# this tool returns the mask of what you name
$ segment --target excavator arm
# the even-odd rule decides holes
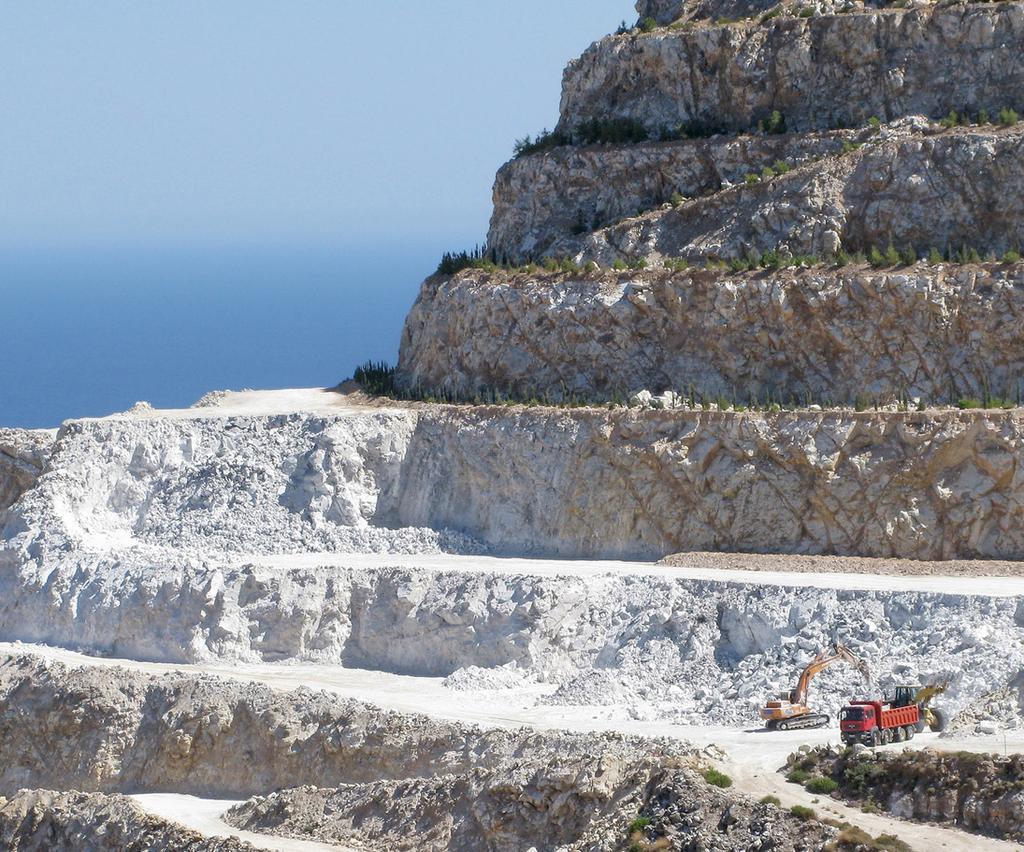
[[[788,698],[769,699],[761,711],[761,716],[766,722],[767,727],[772,730],[789,730],[793,728],[805,728],[822,727],[830,722],[828,714],[815,712],[807,706],[807,697],[811,681],[823,670],[837,663],[845,662],[856,668],[866,680],[870,679],[869,671],[865,663],[857,657],[846,647],[837,643],[832,651],[822,651],[807,665],[800,675],[796,688],[790,692]]]
[[[844,645],[836,643],[832,652],[821,652],[810,662],[801,674],[796,688],[793,692],[791,703],[805,705],[810,683],[820,672],[831,666],[841,662],[846,662],[858,670],[866,682],[870,682],[870,673],[866,663],[855,655]]]

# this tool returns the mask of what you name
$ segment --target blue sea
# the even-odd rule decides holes
[[[254,248],[25,251],[0,251],[0,426],[53,427],[68,418],[109,414],[145,399],[157,407],[187,407],[209,390],[222,389],[331,386],[351,375],[356,365],[369,358],[396,361],[403,319],[424,277],[436,267],[440,246],[362,248]]]

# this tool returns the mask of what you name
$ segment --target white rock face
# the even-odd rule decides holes
[[[486,243],[499,259],[515,263],[552,256],[570,256],[582,252],[585,234],[671,201],[674,195],[692,199],[714,194],[730,184],[743,183],[745,176],[784,160],[791,168],[840,151],[843,142],[863,138],[864,132],[837,131],[829,133],[805,135],[715,137],[711,139],[615,146],[563,147],[513,160],[499,170],[494,187],[494,210]]]
[[[419,411],[352,411],[334,416],[128,417],[66,425],[39,484],[13,506],[0,559],[0,639],[39,642],[134,658],[174,662],[226,659],[254,661],[302,660],[452,679],[452,687],[498,689],[517,683],[549,683],[554,704],[619,704],[642,718],[748,722],[767,694],[783,690],[814,652],[840,639],[870,659],[883,682],[951,677],[953,708],[1013,679],[1024,664],[1023,619],[1018,598],[790,588],[631,574],[550,577],[366,562],[321,550],[473,546],[467,532],[497,548],[602,555],[685,549],[681,543],[754,543],[766,549],[847,549],[910,552],[1021,551],[1021,485],[1014,473],[1021,439],[1021,417],[973,412],[935,415],[781,414],[773,417],[655,411],[570,411],[430,408]],[[863,687],[851,672],[836,670],[815,683],[820,704],[831,709]],[[463,535],[432,532],[456,525]]]
[[[746,257],[750,252],[787,251],[793,255],[827,256],[841,247],[850,252],[910,246],[919,258],[934,248],[941,253],[967,245],[994,259],[1022,245],[1024,208],[1019,199],[1024,190],[1024,161],[1020,152],[1024,130],[972,129],[934,135],[891,125],[859,149],[796,168],[781,176],[741,185],[678,205],[660,208],[598,230],[587,237],[553,242],[550,251],[557,256],[570,255],[608,265],[619,259],[681,257],[692,259]],[[992,218],[993,209],[1002,211],[997,221]]]
[[[464,273],[449,280],[428,279],[405,324],[399,369],[404,384],[470,395],[487,388],[519,396],[626,400],[637,388],[724,397],[744,403],[772,399],[852,404],[858,399],[918,399],[948,405],[964,396],[982,398],[986,390],[1015,402],[1024,377],[1024,352],[1015,317],[1024,314],[1024,268],[996,265],[917,267],[885,272],[867,269],[788,271],[735,275],[697,270],[685,273],[645,272],[584,276]]]
[[[917,9],[855,10],[848,13],[808,18],[784,16],[762,23],[756,20],[692,29],[674,29],[602,39],[569,65],[564,75],[560,128],[573,128],[590,119],[630,118],[642,122],[656,133],[663,127],[693,120],[744,132],[775,110],[782,112],[791,131],[863,126],[872,115],[886,121],[905,115],[923,114],[938,118],[953,110],[997,110],[1019,103],[1019,82],[1024,74],[1024,55],[1017,49],[1024,35],[1024,8],[1018,1],[998,4],[930,5]],[[851,45],[870,45],[870,49],[851,49]]]

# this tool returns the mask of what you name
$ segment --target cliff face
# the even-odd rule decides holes
[[[488,245],[493,258],[508,265],[554,258],[623,269],[680,269],[680,259],[699,267],[765,268],[755,274],[726,276],[698,273],[550,276],[531,272],[430,279],[406,321],[399,367],[401,385],[471,394],[479,391],[602,399],[639,390],[687,390],[747,399],[772,395],[851,405],[858,396],[913,397],[947,403],[961,396],[1016,395],[1021,380],[1019,250],[1024,243],[1024,132],[1013,109],[1024,88],[1024,3],[933,5],[904,9],[781,2],[766,16],[748,10],[741,21],[721,23],[726,3],[639,0],[638,13],[657,22],[602,39],[567,67],[564,79],[559,133],[498,171]],[[871,271],[857,254],[890,250],[885,273]],[[596,138],[619,139],[643,126],[649,141],[581,144]],[[814,266],[800,275],[778,267]],[[779,121],[757,127],[775,111]]]
[[[586,276],[465,273],[448,281],[428,280],[407,321],[400,361],[401,376],[411,387],[436,388],[467,396],[492,388],[512,397],[623,399],[639,389],[720,396],[744,403],[766,399],[853,405],[859,398],[889,400],[920,398],[930,404],[953,404],[963,397],[1003,396],[1014,403],[1024,387],[1024,345],[1018,332],[1024,311],[1024,270],[1019,266],[920,265],[894,273],[863,268],[762,272],[734,275],[711,271],[608,273]]]
[[[336,418],[239,418],[232,420],[106,421],[76,425],[63,436],[46,477],[13,508],[8,540],[0,551],[0,597],[13,606],[0,623],[49,625],[80,620],[89,606],[159,596],[170,566],[181,566],[184,553],[281,553],[426,550],[483,543],[500,552],[587,557],[655,557],[682,550],[824,553],[940,559],[962,556],[1024,558],[1024,477],[1018,468],[1024,439],[1019,413],[949,412],[896,413],[804,412],[770,414],[667,411],[512,409],[486,407],[357,414]],[[89,594],[77,608],[48,612],[49,595],[22,596],[26,589],[54,583],[51,571],[75,548],[105,553],[111,542],[125,542],[118,574],[136,565],[143,579]],[[196,617],[217,637],[217,582],[201,583],[166,616],[168,632]],[[285,615],[283,603],[260,634],[269,649],[301,641],[299,622]],[[137,653],[155,653],[172,640],[141,636],[98,621],[75,639],[86,646],[112,635],[149,643]],[[303,610],[303,590],[296,586],[289,606]],[[74,564],[67,565],[76,582],[91,582],[92,568],[79,578]],[[446,527],[469,535],[444,538]]]
[[[0,529],[2,529],[6,511],[23,493],[31,488],[44,468],[55,437],[55,431],[39,430],[0,429]]]
[[[918,257],[935,248],[943,254],[966,245],[995,258],[1024,244],[1024,131],[964,130],[934,135],[901,129],[882,133],[856,150],[800,166],[787,173],[623,221],[599,230],[581,241],[581,258],[609,264],[620,258],[645,257],[731,258],[777,250],[799,255],[831,256],[841,249],[867,252],[871,247],[910,246]]]
[[[699,26],[604,38],[568,66],[564,76],[560,128],[570,129],[590,119],[631,118],[656,132],[691,120],[733,131],[747,131],[775,110],[782,112],[790,131],[863,126],[873,115],[885,122],[904,115],[923,114],[938,118],[952,110],[991,111],[1019,105],[1024,77],[1024,56],[1018,48],[1024,35],[1024,5],[1018,2],[928,6],[912,9],[856,10],[846,13],[804,18],[786,14],[763,23],[753,18],[733,24]]]
[[[600,145],[580,147],[565,146],[546,153],[514,159],[499,170],[494,187],[494,208],[487,243],[499,258],[518,264],[532,258],[574,256],[583,252],[588,233],[615,226],[622,220],[647,214],[676,197],[678,201],[709,197],[731,184],[743,184],[746,174],[760,174],[763,168],[781,161],[794,168],[840,153],[844,142],[850,143],[870,137],[862,131],[837,131],[819,134],[767,136],[719,136],[711,139],[656,142],[625,146]]]
[[[495,206],[488,243],[497,256],[517,262],[549,256],[574,257],[607,265],[621,259],[736,257],[779,250],[801,255],[829,256],[842,248],[853,251],[911,246],[918,254],[968,247],[998,256],[1024,243],[1024,129],[972,128],[944,130],[919,117],[871,131],[780,136],[742,136],[636,146],[569,147],[511,162],[499,172],[494,194]]]

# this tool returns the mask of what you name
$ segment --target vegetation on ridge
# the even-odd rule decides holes
[[[961,410],[1008,410],[1022,407],[1024,400],[1024,382],[1018,381],[1015,389],[1008,388],[1000,395],[992,393],[988,381],[984,381],[981,398],[962,396],[952,381],[947,399],[929,401],[912,397],[904,390],[888,395],[860,395],[851,403],[838,402],[828,397],[769,388],[761,390],[732,388],[726,393],[708,391],[682,381],[678,390],[671,390],[676,399],[674,407],[681,410],[774,413],[817,410],[892,411],[898,412],[923,411],[929,408],[957,408]],[[589,395],[563,388],[559,394],[528,388],[518,393],[480,386],[472,392],[451,391],[444,388],[401,388],[396,380],[396,368],[385,361],[368,361],[354,369],[353,379],[370,395],[402,401],[437,404],[548,407],[572,409],[601,407],[609,409],[639,407],[630,397],[629,391],[621,388],[606,394]],[[787,779],[802,784],[810,780],[810,774],[796,768]]]

